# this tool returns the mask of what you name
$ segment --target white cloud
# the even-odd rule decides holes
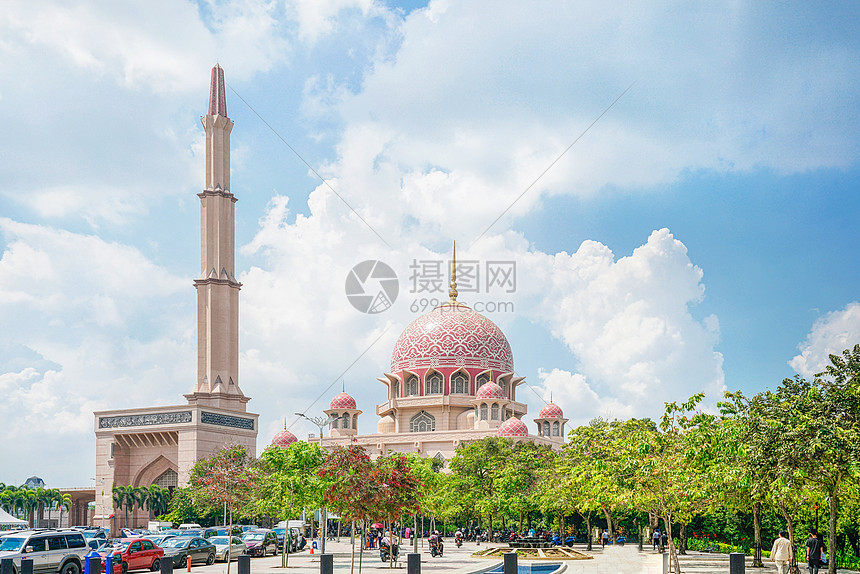
[[[860,303],[855,301],[850,303],[843,309],[828,313],[816,320],[804,342],[798,345],[800,354],[792,358],[788,363],[797,373],[806,378],[812,378],[818,373],[823,372],[825,367],[830,364],[829,355],[833,354],[840,355],[845,349],[850,349],[860,342]]]

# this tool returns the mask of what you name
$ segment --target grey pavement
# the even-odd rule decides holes
[[[608,546],[604,549],[596,544],[591,552],[585,552],[585,545],[577,545],[574,549],[593,556],[592,560],[536,561],[532,563],[563,562],[566,567],[562,574],[662,574],[663,556],[647,548],[640,552],[636,545]],[[419,545],[422,574],[473,574],[502,563],[501,559],[473,558],[471,553],[488,546],[465,543],[459,550],[449,538],[446,542],[443,557],[431,557],[428,547]],[[682,573],[699,574],[729,574],[728,555],[691,552],[687,555],[680,557]],[[400,559],[394,568],[380,560],[378,550],[366,550],[363,555],[360,574],[406,573],[406,554],[411,551],[410,547],[401,547]],[[307,550],[290,555],[288,571],[293,574],[318,574],[320,569],[319,553],[311,556]],[[327,542],[326,552],[333,554],[335,574],[348,574],[350,567],[350,546],[347,538],[339,542]],[[281,566],[281,557],[252,558],[251,563],[251,574],[287,574]],[[226,574],[226,566],[223,562],[210,566],[194,566],[192,571],[200,574]],[[772,574],[776,572],[775,564],[765,560],[765,568],[751,568],[751,558],[747,558],[746,571],[756,574]],[[357,549],[354,573],[359,574],[359,558]],[[231,574],[237,574],[236,562],[232,562],[230,570]],[[802,567],[801,572],[806,574],[806,569]]]

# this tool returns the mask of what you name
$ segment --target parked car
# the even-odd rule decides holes
[[[214,563],[216,551],[214,544],[201,537],[191,537],[177,536],[164,541],[162,545],[164,552],[164,559],[172,558],[174,567],[185,568],[189,560],[193,563],[196,562],[204,562],[210,565]]]
[[[290,546],[288,549],[288,553],[293,553],[303,548],[304,538],[300,528],[292,527],[290,530]],[[272,528],[278,538],[278,543],[279,549],[283,548],[285,538],[287,529],[283,527],[281,528]]]
[[[188,529],[184,529],[179,531],[179,536],[199,536],[206,539],[218,535],[218,530],[215,528],[190,528]]]
[[[248,554],[252,556],[265,556],[269,553],[276,555],[278,551],[277,535],[271,530],[267,529],[258,529],[249,531],[244,533],[241,538],[246,545]]]
[[[216,536],[227,536],[228,527],[224,526],[215,528],[216,532],[217,532]],[[233,525],[232,530],[232,535],[241,537],[243,530],[238,526]]]
[[[227,562],[228,546],[228,536],[215,536],[207,540],[215,545],[216,551],[216,560]],[[247,547],[240,537],[236,536],[231,537],[232,543],[229,548],[231,560],[236,559],[241,555],[247,554]]]
[[[90,550],[81,531],[68,530],[25,530],[9,534],[0,538],[0,559],[12,559],[13,574],[20,572],[21,566],[21,559],[25,557],[33,560],[33,567],[34,573],[80,574],[86,555]]]
[[[143,537],[150,540],[157,546],[161,546],[164,541],[170,538],[173,538],[177,536],[176,534],[159,534],[155,535],[150,535]]]
[[[156,545],[151,540],[144,538],[123,540],[118,546],[105,546],[103,550],[99,552],[102,556],[103,569],[106,565],[106,556],[111,555],[113,573],[117,574],[117,565],[121,574],[126,574],[130,571],[145,569],[156,571],[160,569],[161,560],[164,554],[163,549]]]

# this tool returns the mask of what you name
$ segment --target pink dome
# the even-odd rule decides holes
[[[345,392],[342,392],[333,398],[330,404],[330,409],[350,409],[354,410],[357,409],[355,399]]]
[[[271,444],[278,447],[283,448],[287,448],[291,444],[298,440],[294,434],[287,430],[284,430],[277,433],[273,438]]]
[[[463,304],[450,304],[446,303],[421,316],[407,326],[396,342],[391,359],[391,373],[397,373],[405,369],[413,370],[424,367],[469,367],[507,372],[513,372],[513,359],[510,346],[504,334],[494,322]]]
[[[505,399],[504,394],[502,389],[496,382],[488,381],[479,388],[476,394],[476,399]]]
[[[561,408],[557,404],[551,403],[541,409],[540,413],[538,418],[563,418],[563,413]]]
[[[526,424],[519,419],[512,417],[503,422],[498,429],[498,436],[503,437],[513,438],[528,437],[528,430]]]

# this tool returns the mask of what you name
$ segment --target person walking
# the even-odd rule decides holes
[[[659,529],[655,529],[652,535],[652,546],[654,551],[657,551],[660,540],[660,534]]]
[[[788,574],[788,567],[793,554],[791,542],[788,538],[788,533],[784,530],[780,530],[778,538],[774,541],[770,556],[771,560],[776,563],[778,574]]]
[[[810,532],[809,537],[806,542],[806,557],[809,573],[810,574],[818,574],[821,563],[821,558],[823,549],[821,540],[818,538],[816,529],[811,529]]]
[[[604,549],[608,541],[609,537],[608,529],[604,529],[604,530],[601,535],[601,544]]]

